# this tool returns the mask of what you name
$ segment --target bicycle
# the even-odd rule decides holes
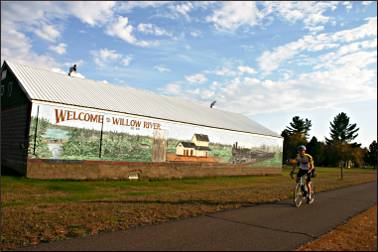
[[[307,174],[304,176],[301,176],[300,178],[294,189],[294,195],[293,193],[294,199],[293,197],[294,204],[298,209],[302,204],[305,199],[308,204],[312,204],[314,202],[315,198],[315,188],[313,182],[312,183],[312,188],[311,199],[310,199],[307,185],[304,180],[305,176],[312,176],[310,175],[312,174]],[[296,173],[291,173],[290,175],[292,179],[294,179],[293,175],[298,174]]]

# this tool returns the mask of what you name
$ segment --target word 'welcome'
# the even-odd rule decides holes
[[[73,120],[84,121],[98,123],[104,123],[104,115],[95,114],[84,112],[80,112],[67,110],[55,109],[55,115],[56,123]],[[112,117],[112,121],[110,118],[107,118],[107,122],[112,122],[113,125],[128,126],[128,127],[137,128],[155,129],[159,130],[161,124],[147,121],[142,121],[134,119],[122,118]]]

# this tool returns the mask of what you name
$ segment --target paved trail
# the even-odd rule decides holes
[[[133,228],[123,232],[113,232],[69,240],[60,241],[19,249],[20,250],[48,250],[52,251],[61,250],[79,251],[84,250],[90,251],[101,250],[227,250],[291,250],[304,243],[308,242],[329,231],[353,216],[369,208],[377,202],[377,182],[360,185],[317,194],[314,204],[310,205],[305,204],[298,209],[292,206],[291,200],[280,201],[276,203],[259,205],[232,210],[176,221],[160,224]]]

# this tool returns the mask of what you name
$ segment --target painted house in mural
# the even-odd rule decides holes
[[[209,156],[209,151],[211,150],[209,147],[209,139],[207,135],[199,134],[194,134],[191,142],[179,142],[176,147],[176,155],[183,156],[207,157]]]
[[[101,82],[69,76],[30,66],[4,61],[2,66],[1,89],[1,155],[2,167],[9,168],[27,176],[33,162],[40,160],[58,160],[62,162],[68,161],[67,165],[83,160],[99,161],[103,163],[108,161],[112,164],[137,163],[150,167],[149,163],[155,163],[160,167],[173,167],[171,163],[179,164],[184,162],[217,163],[227,166],[243,165],[247,167],[274,168],[281,169],[283,138],[276,133],[240,114],[224,111],[173,97],[159,95],[149,91],[113,85]]]

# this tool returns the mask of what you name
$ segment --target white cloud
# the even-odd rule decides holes
[[[117,21],[109,25],[106,32],[109,35],[117,37],[133,45],[144,47],[153,46],[151,45],[156,45],[156,42],[145,41],[143,40],[139,40],[133,35],[134,28],[129,22],[128,17],[118,16]]]
[[[121,58],[122,56],[123,55],[119,54],[114,50],[110,50],[106,48],[103,48],[98,51],[92,51],[91,53],[93,57],[93,59],[96,65],[100,67],[103,67],[110,62],[114,61]]]
[[[66,49],[67,45],[63,43],[59,43],[58,45],[54,46],[49,46],[49,49],[61,55],[62,54],[66,53]]]
[[[341,59],[336,68],[326,70],[309,72],[293,76],[288,75],[286,79],[277,81],[268,79],[252,78],[247,77],[242,79],[238,77],[222,82],[214,82],[208,87],[192,89],[183,84],[175,86],[175,90],[179,90],[178,95],[199,101],[211,102],[212,99],[216,99],[218,103],[219,108],[231,111],[236,111],[248,115],[293,109],[299,107],[304,109],[325,108],[350,101],[360,101],[376,99],[377,88],[376,85],[376,69],[367,69],[363,61],[367,60],[371,62],[377,57],[376,52],[369,55],[360,54],[352,55],[345,59]],[[354,62],[360,56],[361,60]]]
[[[351,1],[344,1],[343,4],[348,11],[350,11],[353,7],[353,5]]]
[[[284,62],[304,52],[319,52],[326,49],[337,48],[342,44],[355,41],[355,40],[377,36],[377,17],[367,19],[368,22],[356,28],[341,31],[334,33],[325,33],[314,36],[315,35],[307,35],[296,41],[278,47],[270,51],[266,51],[257,59],[260,69],[266,74],[268,74],[275,70]]]
[[[252,26],[263,24],[270,24],[275,16],[285,20],[290,23],[294,23],[300,21],[304,22],[305,28],[313,32],[318,32],[322,30],[322,26],[332,20],[333,18],[324,14],[328,11],[334,11],[339,3],[337,2],[293,1],[273,1],[259,2],[260,8],[256,6],[257,2],[249,1],[242,2],[238,1],[224,2],[222,1],[219,8],[215,9],[213,13],[206,17],[206,21],[213,23],[216,28],[220,30],[234,30],[243,25]]]
[[[110,50],[106,48],[99,50],[99,56],[100,56],[102,60],[106,60],[110,59],[111,60],[115,60],[121,57],[121,55],[115,52],[117,51],[113,50]]]
[[[283,72],[282,77],[283,80],[288,80],[293,76],[293,72],[291,71],[286,70],[286,71]]]
[[[37,1],[5,2],[1,1],[1,53],[2,59],[8,59],[18,63],[27,64],[47,69],[59,69],[63,66],[53,58],[47,54],[41,53],[37,53],[33,50],[32,41],[26,34],[29,33],[35,33],[40,38],[49,42],[56,42],[61,36],[61,31],[66,28],[58,24],[60,20],[64,20],[70,16],[75,15],[85,22],[93,24],[105,21],[103,14],[107,12],[104,6],[112,4],[109,2],[100,2],[96,3],[86,2],[81,2]],[[59,54],[64,53],[66,47],[64,43],[60,43],[57,45],[51,45],[46,48]],[[93,8],[103,8],[103,10],[92,12]],[[87,7],[79,10],[83,3]],[[72,13],[71,7],[75,9]],[[83,13],[82,9],[88,13]]]
[[[259,79],[255,78],[245,77],[244,80],[243,79],[245,85],[250,86],[254,86],[259,84],[262,82]]]
[[[361,53],[365,52],[363,50],[369,49],[373,49],[377,47],[377,39],[372,39],[374,40],[367,40],[353,43],[342,46],[336,51],[333,51],[326,54],[320,56],[318,62],[314,67],[314,69],[327,68],[332,68],[339,63],[340,59],[344,57],[349,55],[353,55],[355,53]],[[352,61],[355,61],[350,64],[356,63],[361,64],[370,62],[371,60],[367,61],[367,59],[359,58],[358,57]],[[371,55],[372,51],[368,54]],[[358,62],[361,61],[362,59],[362,62]]]
[[[196,75],[185,76],[185,78],[188,82],[192,83],[201,84],[207,81],[207,77],[206,79],[205,75],[201,74],[194,74]]]
[[[1,25],[1,56],[2,60],[9,60],[23,64],[31,64],[38,67],[49,69],[60,66],[52,57],[42,54],[38,54],[32,51],[32,46],[31,41],[24,33],[17,30],[15,24],[7,20],[2,20]]]
[[[307,35],[300,39],[282,46],[277,49],[262,55],[267,57],[264,62],[274,65],[274,70],[278,69],[274,80],[264,76],[244,77],[240,74],[231,79],[225,79],[196,87],[185,85],[185,82],[177,82],[174,90],[180,90],[177,95],[207,104],[216,98],[219,109],[235,111],[248,115],[295,109],[299,107],[305,110],[312,109],[333,107],[351,101],[361,101],[376,100],[377,88],[377,54],[376,17],[367,19],[365,24],[355,28],[327,34]],[[299,73],[291,68],[289,62],[292,58],[297,65],[308,64],[308,68]],[[233,70],[226,67],[215,70],[224,76]],[[250,72],[249,67],[241,66],[237,68],[240,72]],[[270,70],[269,65],[259,65],[264,70]],[[286,67],[282,69],[281,64],[285,61],[289,61]],[[209,73],[216,73],[210,70],[202,72]],[[189,82],[189,75],[184,78]],[[309,55],[302,54],[309,51]]]
[[[172,95],[179,95],[181,92],[181,87],[179,83],[170,83],[168,84],[164,87],[162,91],[167,94]]]
[[[301,21],[305,24],[305,28],[311,31],[315,32],[320,29],[315,27],[321,27],[321,25],[329,22],[332,18],[324,14],[328,11],[334,11],[337,7],[340,2],[327,2],[317,1],[319,2],[311,1],[273,1],[261,2],[266,7],[262,11],[264,17],[271,16],[271,15],[276,16],[283,18],[288,22],[293,23]]]
[[[366,19],[367,23],[358,27],[348,30],[341,31],[334,34],[331,37],[332,40],[341,40],[345,42],[349,42],[366,37],[371,36],[377,36],[377,17],[371,17]]]
[[[314,33],[317,33],[324,30],[326,28],[323,26],[316,26],[312,27],[309,27],[308,30]]]
[[[156,65],[158,66],[154,66],[153,68],[162,73],[167,72],[171,72],[171,69],[170,69],[166,67],[161,65]]]
[[[43,25],[41,28],[36,30],[35,33],[37,35],[41,38],[51,42],[57,41],[56,40],[59,36],[60,38],[60,32],[57,30],[56,30],[54,26],[50,25]]]
[[[169,4],[171,4],[171,1],[128,1],[126,2],[121,2],[119,7],[117,8],[120,10],[127,12],[129,12],[136,8],[155,8],[163,6]]]
[[[238,69],[240,73],[245,74],[243,73],[250,74],[255,74],[256,72],[257,71],[253,68],[246,66],[239,66]]]
[[[113,9],[116,3],[115,1],[73,1],[71,2],[66,2],[68,8],[68,12],[72,15],[78,18],[83,22],[88,24],[92,26],[99,25],[107,22],[113,15]]]
[[[257,24],[259,20],[261,14],[256,6],[256,2],[248,1],[231,1],[229,2],[221,2],[222,4],[221,8],[215,10],[213,14],[207,17],[206,16],[206,21],[213,23],[216,28],[222,30],[233,30],[237,28],[242,25],[246,25],[253,26]]]
[[[117,50],[111,50],[107,48],[103,48],[97,51],[91,51],[91,54],[93,58],[94,63],[99,67],[104,67],[108,65],[122,64],[124,66],[129,66],[131,63],[133,59],[133,55],[128,55],[124,56],[116,51]]]
[[[1,16],[2,22],[6,20],[16,26],[15,28],[19,28],[18,25],[22,23],[24,29],[30,28],[29,31],[34,32],[38,29],[40,29],[41,25],[51,23],[49,19],[53,17],[56,18],[63,18],[66,14],[64,4],[61,2],[30,1],[29,1],[1,1]]]
[[[152,34],[158,36],[172,36],[172,34],[164,29],[157,26],[153,24],[147,24],[141,23],[137,26],[137,30],[145,34]]]
[[[190,34],[192,37],[198,37],[202,35],[201,31],[191,31]]]
[[[76,66],[79,67],[83,65],[84,65],[84,60],[80,59],[81,60],[78,60],[70,62],[66,62],[65,61],[64,66],[69,67],[73,66],[74,64],[78,65]]]
[[[130,65],[133,58],[131,55],[128,55],[124,57],[123,56],[122,63],[124,66],[128,66]]]
[[[190,20],[190,18],[188,14],[193,8],[193,4],[190,2],[184,2],[182,3],[177,4],[173,5],[170,5],[169,7],[171,10],[174,16],[179,17],[179,16],[183,16],[188,20]]]
[[[375,1],[362,1],[362,4],[365,5],[369,5],[373,3]]]
[[[231,70],[230,68],[226,67],[221,67],[223,68],[218,68],[212,71],[209,71],[209,73],[212,73],[219,76],[235,76],[236,74],[236,72]]]

